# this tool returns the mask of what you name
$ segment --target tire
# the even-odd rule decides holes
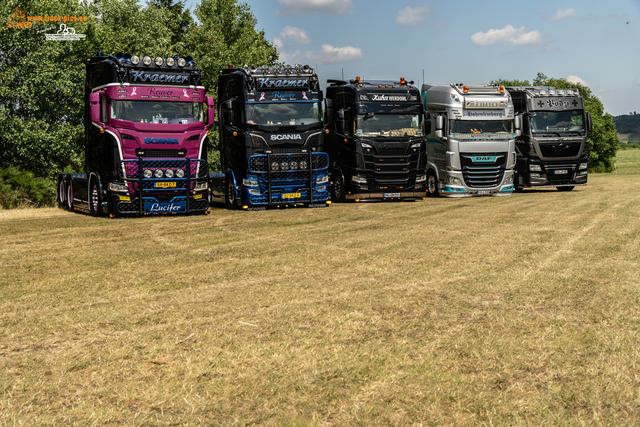
[[[225,180],[225,200],[227,209],[236,210],[238,207],[233,176],[234,175],[228,174]]]
[[[58,208],[64,209],[65,207],[65,181],[63,177],[59,176],[57,185],[56,190],[56,194],[57,204]]]
[[[345,188],[344,181],[342,175],[339,170],[334,170],[331,176],[331,198],[332,202],[339,203],[343,203],[345,200]]]
[[[573,190],[574,188],[574,186],[566,186],[562,187],[556,187],[558,191],[564,192],[568,192]]]
[[[73,188],[72,181],[71,177],[68,177],[65,182],[65,202],[66,200],[65,206],[67,210],[71,212],[74,210],[73,201]]]
[[[95,217],[99,217],[103,214],[102,203],[102,195],[100,190],[100,186],[98,185],[98,181],[96,177],[92,177],[90,181],[89,190],[89,207],[91,215]]]
[[[438,197],[439,195],[438,186],[438,182],[435,175],[432,171],[428,171],[427,182],[427,193],[429,197]]]

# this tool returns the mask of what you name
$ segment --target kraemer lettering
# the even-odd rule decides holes
[[[144,82],[148,81],[152,82],[173,83],[180,84],[188,82],[189,75],[164,74],[156,73],[150,73],[143,71],[133,71],[132,83],[137,81]]]
[[[308,79],[274,79],[268,77],[264,78],[258,78],[258,88],[303,88],[308,86]]]

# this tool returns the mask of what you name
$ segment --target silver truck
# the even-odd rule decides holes
[[[502,86],[495,85],[435,84],[423,84],[421,93],[427,117],[426,121],[427,179],[428,194],[432,196],[465,197],[488,195],[495,196],[511,195],[514,190],[514,180],[516,160],[515,140],[520,134],[520,117],[515,117],[513,104],[509,92]]]

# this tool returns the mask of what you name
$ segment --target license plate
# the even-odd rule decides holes
[[[487,190],[479,190],[478,192],[477,190],[477,195],[490,195],[491,193],[491,191]]]
[[[155,185],[156,188],[172,188],[177,186],[177,183],[175,182],[156,182]]]
[[[119,196],[119,200],[122,201],[130,201],[130,197],[128,196]]]
[[[568,170],[556,170],[555,169],[554,174],[567,174],[568,172]]]
[[[384,197],[387,198],[399,198],[401,197],[401,193],[384,193]]]
[[[291,198],[300,198],[301,196],[301,194],[299,193],[284,193],[283,196],[284,199]]]

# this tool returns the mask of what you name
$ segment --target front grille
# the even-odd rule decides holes
[[[577,157],[580,152],[581,142],[569,142],[567,143],[541,143],[539,144],[542,156],[547,158],[558,157]]]
[[[186,167],[187,163],[186,159],[141,159],[143,170],[148,169],[153,172],[157,169],[165,170],[170,169],[174,170],[174,174],[179,169],[186,171]],[[126,160],[121,163],[122,167],[118,168],[119,178],[126,179],[130,180],[139,178],[138,173],[138,160]],[[208,165],[206,161],[192,159],[190,162],[190,175],[191,179],[200,178],[208,178]]]
[[[473,188],[485,188],[498,186],[502,181],[505,170],[506,153],[480,153],[476,154],[466,153],[460,155],[462,166],[463,177],[467,186]],[[477,163],[472,160],[475,156],[485,157],[496,157],[492,163]]]
[[[181,158],[186,156],[186,150],[157,149],[141,149],[137,151],[138,157],[149,158]]]
[[[377,143],[375,146],[378,153],[383,156],[390,155],[399,155],[407,153],[409,147],[409,143]]]

